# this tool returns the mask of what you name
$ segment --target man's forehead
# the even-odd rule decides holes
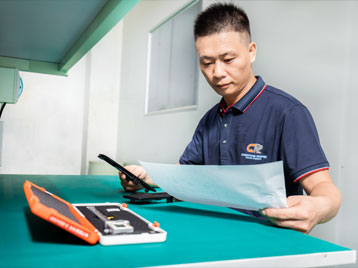
[[[233,39],[234,38],[241,42],[248,43],[250,43],[250,39],[251,39],[248,33],[246,32],[240,32],[232,30],[228,30],[230,31],[223,31],[215,33],[209,34],[211,35],[200,36],[196,38],[195,42],[196,44],[201,42],[202,41],[204,42],[209,39],[212,40],[220,40],[229,38]]]
[[[224,57],[227,55],[236,55],[241,53],[248,48],[248,43],[246,38],[243,38],[242,34],[238,32],[224,32],[201,37],[198,37],[195,44],[196,48],[199,58],[203,58]]]
[[[227,56],[236,56],[238,53],[236,51],[232,51],[230,50],[228,51],[218,55],[214,55],[220,58],[223,58]],[[203,55],[199,55],[200,60],[210,59],[214,58],[214,56],[202,54]]]

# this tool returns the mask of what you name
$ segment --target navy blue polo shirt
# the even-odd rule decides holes
[[[191,141],[180,158],[180,164],[220,165],[244,165],[265,163],[283,160],[286,189],[286,196],[302,194],[302,188],[298,180],[308,174],[329,168],[329,164],[321,147],[317,131],[313,120],[307,108],[295,98],[276,88],[265,84],[261,77],[257,77],[257,81],[244,97],[232,106],[225,108],[223,100],[208,111],[200,121]]]

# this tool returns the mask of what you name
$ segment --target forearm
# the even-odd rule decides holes
[[[318,208],[317,211],[317,223],[322,223],[326,222],[330,220],[337,214],[341,204],[342,200],[341,194],[338,188],[331,182],[324,181],[315,185],[308,194],[310,197],[314,198]]]

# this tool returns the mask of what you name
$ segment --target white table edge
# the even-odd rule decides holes
[[[326,252],[321,253],[303,254],[292,255],[272,257],[254,258],[209,262],[191,263],[172,265],[156,266],[163,268],[171,268],[178,267],[176,268],[197,267],[317,267],[350,264],[356,263],[356,250],[346,250],[342,251]]]

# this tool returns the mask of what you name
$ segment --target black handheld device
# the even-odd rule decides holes
[[[131,181],[136,185],[140,184],[140,185],[144,187],[146,193],[147,192],[148,193],[150,191],[156,192],[156,190],[151,186],[130,172],[122,166],[107,156],[102,154],[99,154],[98,157],[99,158],[103,160],[121,172],[126,175],[126,179],[128,182]]]

